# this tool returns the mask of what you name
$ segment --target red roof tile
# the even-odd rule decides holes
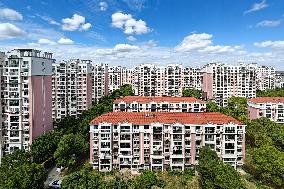
[[[284,97],[256,97],[258,98],[253,98],[249,100],[249,102],[254,103],[284,103]]]
[[[202,112],[198,113],[176,112],[111,112],[102,115],[92,120],[90,124],[97,124],[101,122],[109,122],[115,124],[125,122],[136,124],[149,124],[154,122],[158,122],[166,124],[170,124],[178,122],[185,124],[205,124],[209,123],[218,124],[226,124],[231,122],[237,124],[242,124],[241,122],[231,117],[218,112]]]
[[[157,103],[164,102],[176,103],[183,102],[190,102],[188,103],[198,102],[203,104],[207,103],[206,102],[196,98],[192,97],[169,97],[151,96],[126,96],[115,100],[114,103],[118,103],[122,102],[122,101],[127,103],[131,103],[135,101],[139,103],[149,103],[154,101],[155,102],[159,102]]]

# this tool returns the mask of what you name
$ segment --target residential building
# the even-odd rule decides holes
[[[93,88],[92,92],[93,96],[92,98],[94,103],[97,103],[101,97],[102,97],[109,94],[109,88],[108,90],[109,83],[109,79],[108,64],[95,64],[93,67]]]
[[[108,87],[108,92],[109,94],[113,92],[114,90],[118,89],[122,86],[126,84],[132,84],[132,70],[124,67],[118,66],[113,66],[108,68],[108,77],[109,75],[108,82],[109,80]]]
[[[184,79],[183,76],[183,69],[182,65],[176,64],[170,64],[165,67],[165,72],[164,85],[165,91],[164,95],[169,96],[181,96],[183,87],[182,89]],[[152,96],[154,96],[153,94]]]
[[[256,81],[257,89],[260,90],[274,89],[275,88],[275,84],[276,76],[275,68],[271,66],[259,66],[257,69],[257,74]]]
[[[0,147],[2,150],[4,143],[4,136],[2,134],[2,121],[3,117],[2,112],[3,114],[2,109],[3,109],[2,104],[2,87],[4,84],[2,80],[3,74],[3,66],[5,62],[5,54],[4,52],[0,52],[0,86],[1,84],[0,91],[0,95],[1,93],[0,98]],[[1,158],[3,154],[1,153],[3,153],[0,149],[0,165],[1,163]]]
[[[284,71],[276,71],[275,76],[275,86],[279,88],[284,88]]]
[[[135,95],[140,96],[161,96],[165,94],[165,73],[163,68],[150,64],[142,64],[140,65],[135,67],[133,71],[133,86],[135,93]]]
[[[248,103],[248,116],[250,120],[255,119],[263,117],[269,118],[272,121],[279,123],[284,123],[284,97],[257,97],[259,98],[254,98],[249,100]]]
[[[200,68],[185,67],[183,70],[183,88],[189,89],[193,89],[202,90],[203,78],[203,74]]]
[[[32,49],[14,49],[6,54],[5,61],[3,67],[3,74],[2,93],[4,109],[1,136],[3,140],[3,145],[0,149],[1,155],[10,153],[17,149],[23,149],[28,150],[33,140],[43,134],[52,130],[52,61],[53,63],[52,53],[44,52]]]
[[[193,97],[168,97],[148,96],[126,96],[115,100],[113,106],[113,111],[116,112],[121,112],[119,111],[126,112],[205,112],[206,110],[206,102],[195,98]]]
[[[72,59],[68,61],[62,61],[58,63],[53,63],[53,72],[52,95],[53,99],[52,103],[53,111],[53,119],[59,120],[67,116],[74,116],[76,117],[82,113],[82,111],[87,110],[92,104],[92,65],[90,60]]]
[[[256,78],[257,64],[248,64],[230,65],[218,63],[211,63],[204,66],[202,70],[203,74],[203,84],[202,89],[205,93],[208,99],[213,100],[220,105],[226,106],[228,98],[232,96],[242,97],[247,98],[252,98],[256,96]]]
[[[141,170],[149,169],[152,170],[164,170],[168,169],[175,170],[184,170],[185,168],[192,167],[198,164],[199,155],[199,151],[202,146],[207,146],[218,153],[217,154],[224,162],[229,164],[236,168],[243,165],[245,156],[245,125],[233,118],[220,113],[207,112],[199,113],[167,112],[110,112],[102,115],[92,120],[90,124],[90,162],[94,168],[103,171],[109,171],[113,169],[120,169],[125,168]]]

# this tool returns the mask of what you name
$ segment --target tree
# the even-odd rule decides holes
[[[141,174],[141,175],[136,178],[135,183],[135,188],[139,188],[152,189],[150,188],[156,184],[158,179],[157,178],[157,177],[154,172],[148,171],[146,171]]]
[[[268,89],[264,91],[258,90],[256,92],[256,96],[259,97],[284,97],[284,89],[282,88],[277,88],[273,89]]]
[[[44,181],[46,180],[47,176],[47,172],[42,165],[34,163],[32,163],[31,158],[32,160],[30,153],[23,150],[18,150],[10,154],[6,155],[2,158],[2,162],[0,168],[0,189],[8,188],[29,189],[34,189],[43,188]]]
[[[40,163],[41,163],[53,157],[53,155],[56,150],[61,137],[61,133],[57,132],[52,132],[42,135],[35,140],[33,142],[31,146],[31,152],[33,160],[33,162]]]
[[[88,148],[88,144],[85,140],[83,136],[79,134],[69,134],[63,136],[58,145],[58,147],[54,154],[54,157],[56,161],[57,166],[60,166],[72,168],[74,166],[87,155]]]
[[[182,91],[182,95],[185,97],[194,97],[199,99],[202,98],[202,91],[201,90],[193,89],[185,89]]]
[[[235,169],[232,166],[222,163],[216,153],[207,147],[204,147],[200,149],[199,158],[199,163],[198,170],[200,177],[200,183],[203,189],[226,189],[230,188],[239,189],[243,189],[245,188],[239,175]]]
[[[276,188],[284,188],[284,152],[282,152],[278,150],[274,147],[273,146],[265,145],[255,150],[253,153],[252,161],[254,170],[254,176],[259,179],[260,179],[273,186]]]

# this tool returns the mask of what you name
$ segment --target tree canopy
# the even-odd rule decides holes
[[[182,91],[182,95],[185,97],[194,97],[199,99],[202,98],[202,91],[201,90],[193,89],[185,89]]]

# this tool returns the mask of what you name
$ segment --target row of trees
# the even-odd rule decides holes
[[[14,152],[14,153],[4,156],[1,163],[0,170],[0,189],[8,188],[27,189],[33,188],[38,189],[43,187],[43,184],[47,177],[47,172],[43,165],[46,162],[55,160],[57,166],[67,167],[71,171],[83,163],[88,158],[89,148],[89,122],[94,118],[106,112],[112,111],[112,106],[113,100],[122,96],[127,96],[134,95],[131,86],[126,85],[117,90],[116,90],[111,94],[104,97],[98,103],[82,113],[82,114],[79,118],[67,117],[56,123],[53,131],[43,135],[34,140],[31,146],[31,151],[27,152],[20,150]]]
[[[125,189],[129,188],[138,189],[164,188],[172,189],[175,188],[177,189],[182,188],[197,188],[199,185],[192,185],[193,170],[190,169],[183,172],[168,171],[156,172],[148,171],[144,171],[140,173],[134,172],[127,169],[117,170],[108,173],[98,172],[97,170],[93,170],[90,166],[86,165],[84,168],[78,171],[71,174],[65,179],[63,180],[62,185],[62,189],[69,189],[78,188],[91,189],[95,188],[99,189],[103,189],[107,188],[112,189]]]
[[[258,90],[256,92],[256,96],[259,97],[284,97],[284,88],[276,88],[274,89],[269,89],[264,91]]]

